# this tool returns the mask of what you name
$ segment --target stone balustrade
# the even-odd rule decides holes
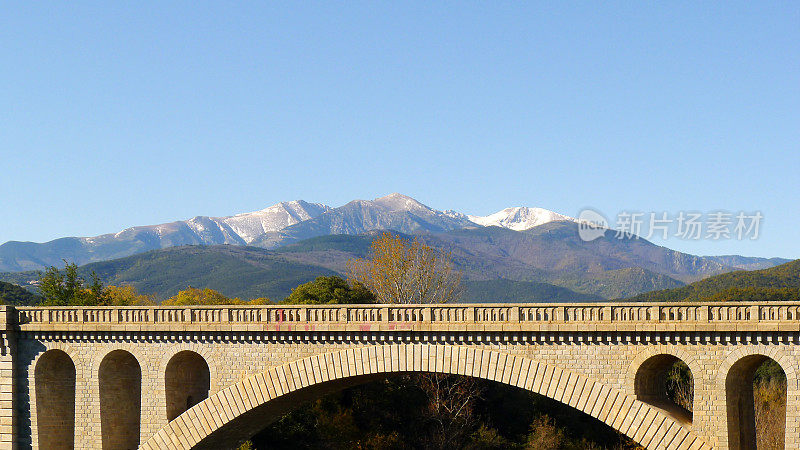
[[[310,331],[353,330],[354,323],[366,326],[365,331],[400,330],[462,329],[466,331],[483,330],[539,331],[737,331],[756,330],[760,332],[777,331],[785,332],[800,331],[800,303],[789,302],[669,303],[614,302],[610,303],[468,304],[400,305],[257,305],[118,307],[17,307],[7,321],[25,331],[62,329],[76,331],[107,330],[111,329],[140,330],[175,329],[183,325],[189,330],[219,329],[255,331],[261,330]]]

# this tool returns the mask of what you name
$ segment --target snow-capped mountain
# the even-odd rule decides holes
[[[482,226],[497,226],[510,229],[517,231],[522,231],[551,222],[558,221],[569,221],[576,222],[576,219],[546,209],[533,207],[510,207],[487,216],[474,216],[470,215],[466,216],[470,221]]]
[[[249,245],[273,248],[311,237],[335,234],[357,234],[378,230],[394,230],[405,233],[427,232],[434,233],[473,227],[494,225],[515,230],[524,230],[553,221],[574,219],[548,210],[522,207],[510,208],[488,216],[470,216],[454,211],[441,211],[431,208],[412,198],[398,193],[371,200],[355,200],[337,208],[317,203],[309,203],[301,200],[278,203],[262,210],[223,217],[198,216],[191,219],[155,225],[131,227],[117,233],[90,237],[67,237],[44,243],[10,241],[0,246],[0,271],[38,270],[51,265],[62,265],[64,260],[80,264],[123,257],[151,250],[184,245]]]
[[[278,231],[265,234],[253,242],[254,245],[270,248],[276,248],[292,242],[319,236],[342,234],[352,235],[379,230],[393,230],[405,233],[446,231],[476,226],[464,216],[454,216],[431,208],[410,197],[397,193],[372,200],[354,200],[340,207],[332,209],[312,219],[295,224]]]
[[[242,245],[249,244],[255,239],[263,234],[279,230],[296,223],[314,218],[331,209],[326,205],[297,200],[279,203],[258,211],[222,217],[197,216],[188,220],[155,225],[130,227],[118,233],[88,238],[80,238],[83,243],[95,244],[117,239],[137,239],[145,236],[149,239],[169,244],[160,247],[197,244],[213,245],[222,244]]]
[[[38,270],[52,265],[63,266],[63,260],[80,264],[119,258],[156,249],[187,245],[249,245],[258,237],[316,217],[332,208],[325,205],[298,200],[280,203],[258,211],[225,217],[197,216],[191,219],[161,224],[131,227],[116,233],[90,237],[66,237],[43,243],[10,241],[0,245],[0,271]]]
[[[214,219],[229,226],[233,231],[247,243],[251,243],[260,236],[269,232],[277,231],[300,222],[314,218],[330,210],[329,206],[317,203],[309,203],[302,200],[282,202],[262,210]]]

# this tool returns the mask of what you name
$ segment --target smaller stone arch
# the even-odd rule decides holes
[[[129,343],[107,343],[94,348],[93,355],[86,370],[84,377],[93,381],[91,384],[91,392],[95,408],[99,410],[99,403],[97,403],[99,396],[98,384],[96,380],[102,361],[112,352],[118,350],[122,350],[132,355],[139,363],[144,375],[145,370],[149,367],[146,363],[142,367],[142,363],[148,361],[147,354],[137,346]]]
[[[98,370],[99,400],[101,424],[102,449],[133,449],[138,447],[140,440],[141,414],[141,397],[142,375],[141,367],[136,357],[126,350],[116,349],[106,354],[100,363]]]
[[[56,449],[73,449],[75,441],[75,408],[76,386],[76,367],[71,357],[61,349],[50,349],[41,354],[37,359],[34,370],[35,390],[35,404],[38,444],[39,448]]]
[[[43,344],[44,348],[34,356],[29,363],[27,372],[28,384],[30,390],[28,396],[30,400],[29,406],[31,425],[31,437],[34,448],[40,447],[39,442],[39,420],[36,411],[40,408],[36,393],[37,389],[36,371],[35,369],[42,357],[47,353],[51,351],[60,351],[66,354],[74,365],[75,371],[75,385],[76,399],[80,394],[83,382],[86,378],[84,374],[84,361],[74,347],[64,342],[48,342]]]
[[[776,347],[760,345],[759,346],[739,348],[731,353],[719,367],[717,385],[724,409],[719,416],[725,420],[723,427],[727,432],[722,440],[720,447],[735,450],[755,448],[756,442],[756,433],[754,411],[753,379],[756,369],[768,359],[775,361],[782,369],[786,377],[786,406],[788,412],[793,405],[798,406],[798,386],[795,367],[791,358]],[[785,448],[796,448],[798,444],[797,435],[797,425],[795,420],[791,420],[787,413],[784,428]]]
[[[698,369],[694,356],[678,348],[661,345],[649,348],[639,353],[630,365],[626,379],[626,389],[638,399],[661,410],[682,423],[690,425],[693,420],[695,386],[699,383],[695,375],[703,373]],[[682,362],[689,367],[692,388],[687,404],[682,405],[677,403],[667,396],[667,372],[676,362]]]
[[[210,387],[210,371],[206,360],[198,353],[188,350],[184,350],[175,354],[167,364],[164,372],[165,398],[167,421],[171,421],[196,404],[208,398]]]
[[[64,351],[75,364],[77,378],[82,378],[84,375],[84,361],[79,352],[72,346],[64,342],[48,342],[44,343],[43,342],[44,350],[38,353],[31,362],[31,367],[35,366],[40,358],[48,351],[53,350],[57,350]]]
[[[659,354],[649,358],[640,365],[637,371],[634,383],[634,389],[637,399],[660,409],[666,412],[673,417],[684,423],[691,424],[692,420],[694,379],[689,368],[689,382],[690,386],[683,395],[689,397],[684,399],[684,404],[670,398],[668,387],[671,381],[667,379],[676,363],[683,362],[678,357],[668,354]]]
[[[219,382],[220,378],[218,374],[218,368],[216,363],[221,357],[211,352],[207,346],[187,343],[177,343],[166,348],[170,351],[165,352],[161,358],[157,368],[158,372],[162,374],[166,372],[167,366],[172,358],[179,353],[185,351],[189,351],[200,355],[208,365],[210,377],[210,385],[209,389],[211,393],[215,392],[220,389]],[[163,389],[162,378],[158,384],[159,389]]]
[[[761,355],[766,356],[774,360],[781,366],[785,373],[787,378],[787,392],[798,392],[798,384],[797,369],[795,360],[778,347],[762,345],[752,346],[740,347],[730,353],[718,367],[716,384],[718,392],[724,392],[727,375],[733,365],[739,360],[750,355]]]
[[[664,354],[673,356],[679,359],[688,365],[693,374],[699,374],[701,371],[697,361],[695,353],[688,352],[681,348],[676,346],[662,345],[654,345],[643,348],[630,363],[626,376],[625,383],[624,392],[631,394],[635,394],[635,384],[636,374],[640,366],[648,359],[654,356]]]

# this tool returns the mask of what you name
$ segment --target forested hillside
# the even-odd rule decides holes
[[[736,272],[711,278],[683,288],[680,279],[701,277],[705,274],[729,270],[709,259],[675,252],[645,241],[621,240],[608,236],[589,243],[581,243],[572,222],[552,222],[523,232],[496,227],[487,227],[417,235],[422,242],[452,254],[455,268],[463,274],[464,288],[463,302],[514,302],[586,301],[625,298],[651,291],[660,291],[651,297],[641,295],[636,300],[657,299],[678,300],[719,294],[719,283],[736,290],[720,293],[720,297],[769,299],[796,298],[797,292],[786,289],[794,288],[763,273],[781,273],[776,268],[753,272]],[[334,235],[317,237],[291,244],[276,250],[232,245],[174,247],[81,266],[80,273],[87,278],[93,270],[110,285],[133,285],[142,293],[164,299],[187,287],[213,288],[230,297],[251,298],[268,297],[275,300],[285,298],[293,287],[321,276],[346,273],[347,260],[365,257],[377,231],[358,235]],[[26,286],[38,277],[35,271],[0,273],[0,280]],[[742,279],[745,273],[762,281]],[[757,285],[759,289],[756,294],[751,287]]]
[[[714,276],[688,285],[673,289],[650,292],[634,296],[632,300],[643,301],[757,301],[800,300],[800,260],[796,260],[771,268],[754,271],[737,271]]]
[[[109,285],[131,285],[139,292],[163,300],[188,287],[211,288],[231,297],[249,299],[266,297],[278,301],[288,296],[292,288],[318,277],[346,273],[345,263],[350,258],[364,256],[374,235],[356,236],[332,236],[305,241],[279,252],[252,247],[228,246],[185,246],[153,251],[120,259],[89,264],[79,268],[79,274],[88,278],[93,270]],[[603,300],[600,296],[575,292],[570,289],[543,282],[500,279],[469,280],[465,278],[463,295],[459,301],[516,302],[584,301]],[[0,274],[0,279],[20,284],[25,284],[39,277],[36,271]]]
[[[38,302],[38,296],[25,289],[24,288],[14,284],[0,281],[0,303],[4,304],[23,305],[31,305]]]

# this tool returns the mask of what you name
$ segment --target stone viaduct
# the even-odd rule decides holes
[[[755,441],[752,383],[755,368],[768,357],[778,362],[787,375],[786,449],[800,449],[800,394],[796,369],[800,363],[800,304],[796,303],[628,303],[267,306],[161,307],[0,307],[0,448],[83,449],[230,449],[300,403],[338,389],[403,372],[435,372],[483,378],[533,391],[585,412],[650,449],[751,449]],[[668,401],[664,387],[664,370],[679,359],[686,363],[692,371],[695,392],[692,413]]]

